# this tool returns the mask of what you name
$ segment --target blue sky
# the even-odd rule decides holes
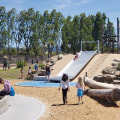
[[[5,6],[5,7],[7,11],[13,9],[11,8],[16,8],[18,12],[22,10],[28,10],[30,8],[34,8],[35,11],[39,10],[38,11],[43,14],[46,9],[47,11],[48,9],[49,13],[54,9],[58,12],[60,11],[65,17],[69,15],[73,17],[76,15],[81,15],[79,14],[85,12],[88,17],[89,14],[96,15],[97,12],[101,12],[101,13],[105,12],[106,14],[114,24],[116,26],[117,17],[120,18],[120,0],[0,0],[0,6]]]

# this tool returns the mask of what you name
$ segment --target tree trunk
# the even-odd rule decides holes
[[[106,100],[110,103],[115,101],[119,101],[120,99],[120,89],[116,88],[117,89],[91,89],[87,90],[87,95],[91,97],[99,98],[105,100]]]
[[[84,84],[90,88],[97,89],[112,89],[119,88],[120,90],[120,86],[112,84],[103,83],[99,82],[97,82],[87,77],[85,77],[84,83],[86,83]]]

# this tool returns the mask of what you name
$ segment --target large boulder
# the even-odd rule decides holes
[[[111,67],[108,67],[102,70],[103,75],[104,74],[109,74],[114,75],[116,71],[117,70]]]
[[[98,82],[109,83],[113,83],[113,79],[114,81],[116,78],[116,76],[115,75],[105,74],[103,75],[99,75],[94,77],[93,79]]]
[[[116,71],[115,74],[116,77],[120,77],[120,71]]]
[[[63,56],[61,53],[58,57],[58,60],[60,60],[64,57]]]
[[[26,78],[29,80],[34,80],[34,77],[38,76],[38,74],[31,74]]]
[[[42,70],[42,68],[38,75],[39,76],[45,76],[46,74],[46,70]]]
[[[120,58],[116,58],[112,61],[120,62]]]
[[[112,66],[118,66],[118,65],[120,62],[112,62]]]

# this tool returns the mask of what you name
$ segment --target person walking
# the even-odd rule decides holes
[[[46,66],[46,80],[48,79],[48,84],[49,82],[49,80],[51,72],[49,63],[47,63]],[[46,81],[45,81],[45,82],[46,82]]]
[[[4,88],[4,89],[0,91],[0,96],[11,95],[9,96],[14,96],[15,94],[15,92],[12,86],[8,80],[3,80],[5,79],[0,78],[0,84],[3,84]]]
[[[68,78],[68,75],[64,73],[62,77],[62,80],[60,81],[59,90],[59,92],[62,85],[62,89],[63,101],[64,106],[67,102],[68,104],[67,97],[67,91],[71,90],[70,89],[70,82]]]
[[[80,104],[80,98],[83,105],[84,102],[83,101],[83,93],[85,89],[85,87],[83,81],[81,77],[78,77],[78,82],[76,83],[77,93],[78,100],[78,104]]]

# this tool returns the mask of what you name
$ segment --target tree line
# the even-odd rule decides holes
[[[5,50],[8,55],[15,54],[19,55],[20,54],[32,55],[37,56],[39,55],[44,56],[47,50],[48,52],[48,57],[52,55],[52,50],[55,46],[57,55],[60,47],[62,48],[62,52],[66,53],[70,52],[71,53],[75,53],[76,51],[80,51],[81,47],[81,41],[92,41],[96,42],[97,40],[101,40],[101,23],[104,23],[104,33],[107,34],[107,28],[106,21],[107,17],[105,13],[97,12],[96,15],[88,15],[87,17],[85,13],[80,13],[80,15],[76,15],[72,18],[71,16],[64,17],[61,12],[58,12],[54,9],[49,13],[47,9],[42,15],[39,11],[35,11],[33,8],[29,8],[26,12],[26,10],[21,11],[18,13],[16,9],[14,8],[7,12],[4,6],[0,6],[0,50],[2,51],[1,55]],[[85,44],[84,42],[83,46],[83,50],[95,50],[97,46],[95,44],[97,43]],[[112,34],[114,34],[114,29],[112,21],[111,24]],[[70,46],[67,45],[69,44]]]

